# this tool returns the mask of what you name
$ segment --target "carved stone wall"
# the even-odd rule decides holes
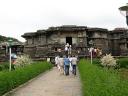
[[[58,27],[51,27],[45,30],[38,30],[37,32],[33,33],[26,33],[22,36],[26,39],[25,51],[27,54],[31,54],[33,57],[34,55],[38,57],[38,55],[41,56],[41,55],[52,54],[56,53],[59,48],[63,51],[66,43],[66,41],[68,37],[72,45],[73,51],[79,51],[81,50],[80,54],[86,53],[89,51],[86,49],[90,47],[89,41],[92,40],[93,42],[93,47],[97,47],[103,50],[103,54],[110,53],[112,53],[112,55],[121,55],[125,53],[125,55],[128,54],[128,36],[126,29],[125,30],[115,29],[117,30],[108,31],[107,29],[99,28],[90,28],[83,26],[60,26]],[[30,47],[27,47],[28,46]]]
[[[33,58],[34,56],[35,58],[36,51],[36,47],[34,46],[25,46],[24,49],[24,53],[29,55],[29,56]]]

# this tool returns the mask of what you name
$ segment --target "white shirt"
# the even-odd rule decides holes
[[[57,55],[55,58],[55,64],[58,64],[59,60],[58,61],[59,57]]]
[[[58,58],[59,64],[61,66],[65,65],[64,64],[64,62],[63,58]]]
[[[68,47],[66,45],[65,47],[65,51],[68,51]]]
[[[76,65],[77,63],[77,58],[76,57],[72,57],[72,59],[71,60],[73,65]]]

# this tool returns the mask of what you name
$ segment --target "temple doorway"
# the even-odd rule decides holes
[[[69,45],[72,45],[72,37],[66,37],[66,43],[69,43]]]

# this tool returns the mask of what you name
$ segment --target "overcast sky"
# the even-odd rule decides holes
[[[20,36],[27,32],[35,32],[40,29],[45,29],[52,26],[71,25],[79,25],[91,27],[98,27],[102,28],[113,29],[117,27],[126,27],[125,17],[121,15],[118,9],[121,6],[126,5],[127,2],[128,4],[128,0],[0,0],[0,35],[6,36],[9,37],[14,37],[20,40],[21,41],[26,41]]]

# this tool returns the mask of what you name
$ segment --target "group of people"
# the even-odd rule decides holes
[[[55,58],[55,64],[60,72],[62,74],[67,75],[65,76],[69,75],[69,71],[73,72],[72,73],[72,74],[76,75],[76,67],[78,60],[76,56],[74,55],[70,57],[67,55],[63,56],[65,57],[59,56],[61,57],[57,56]]]
[[[90,56],[92,51],[92,56],[95,57],[100,57],[102,54],[102,50],[99,48],[91,48],[87,49],[89,50],[89,54]]]
[[[74,55],[72,55],[72,46],[70,45],[69,44],[68,42],[65,46],[65,50],[64,48],[65,52],[64,56],[61,56],[62,54],[60,56],[56,56],[55,59],[55,64],[60,72],[62,75],[62,73],[66,75],[66,76],[69,75],[70,71],[75,75],[76,75],[76,67],[78,60],[76,56]],[[94,57],[100,57],[102,54],[102,50],[99,48],[89,48],[88,51],[89,51],[89,55],[93,54],[91,55]],[[59,52],[61,52],[60,50]]]

